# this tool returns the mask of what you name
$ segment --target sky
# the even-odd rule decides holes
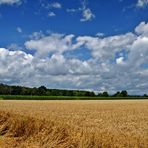
[[[111,94],[117,91],[126,90],[131,94],[141,95],[148,92],[148,0],[96,0],[12,0],[0,0],[0,83],[33,87],[38,87],[43,85],[49,88],[70,89],[88,90],[98,92],[108,91]]]

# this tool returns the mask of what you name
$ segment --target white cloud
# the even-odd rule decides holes
[[[87,2],[87,0],[83,0],[81,1],[82,5],[82,9],[81,7],[82,13],[82,18],[80,20],[81,22],[90,21],[95,18],[95,16],[92,12],[90,8],[87,7],[88,0]]]
[[[95,17],[95,16],[89,7],[87,7],[87,1],[85,0],[81,0],[81,7],[80,7],[76,9],[70,8],[72,9],[67,9],[67,12],[73,13],[77,13],[78,12],[82,13],[82,18],[79,20],[82,22],[90,21],[94,19]]]
[[[148,4],[148,0],[138,0],[137,5],[137,7],[142,7],[140,8],[147,6]]]
[[[49,83],[49,80],[52,87],[54,84],[58,86],[59,84],[63,86],[60,87],[68,87],[63,85],[68,82],[69,87],[75,84],[75,80],[78,81],[80,76],[89,74],[93,70],[90,66],[89,62],[86,61],[84,62],[77,59],[67,59],[61,54],[54,54],[49,58],[50,57],[44,59],[36,57],[33,56],[22,51],[11,51],[7,49],[3,48],[0,48],[0,81],[3,82],[11,83],[16,84],[21,84],[25,85],[26,84],[30,86],[40,85],[43,83]],[[76,86],[80,85],[81,84],[76,84]],[[65,83],[63,83],[64,79]]]
[[[30,49],[34,49],[37,50],[37,54],[41,56],[45,55],[44,56],[49,54],[50,53],[54,52],[63,53],[65,51],[73,49],[72,44],[72,40],[74,36],[74,35],[70,34],[72,35],[67,35],[67,36],[60,34],[52,34],[48,36],[47,36],[37,39],[33,39],[29,41],[28,40],[25,44],[26,48],[32,50]]]
[[[21,4],[21,1],[23,0],[0,0],[0,5],[3,4],[11,5],[16,4]]]
[[[49,12],[48,15],[50,17],[56,16],[57,15],[53,12]]]
[[[140,35],[148,36],[148,23],[142,22],[135,28],[135,32]]]
[[[84,9],[82,13],[83,18],[79,20],[82,22],[89,21],[91,21],[94,17],[95,19],[95,16],[89,8],[85,9]]]
[[[120,35],[119,35],[108,37],[101,39],[97,37],[85,36],[81,36],[77,38],[78,43],[84,46],[92,51],[92,54],[94,58],[98,58],[104,60],[105,58],[105,60],[114,56],[115,52],[119,51],[123,49],[127,50],[128,51],[130,49],[131,45],[136,38],[136,37],[137,36],[132,33],[126,33],[128,34]]]
[[[142,36],[139,37],[133,42],[130,53],[129,54],[130,57],[129,62],[129,63],[127,64],[134,65],[134,69],[135,67],[137,68],[141,66],[142,64],[147,63],[148,63],[147,60],[148,62],[148,37],[140,37]]]
[[[52,10],[55,9],[53,10],[58,9],[62,9],[62,4],[58,2],[54,1],[56,2],[50,2],[46,0],[44,1],[39,1],[41,2],[41,6],[45,9],[46,9],[47,12],[48,10],[48,17],[52,17],[56,16],[56,13]]]
[[[50,6],[48,7],[52,8],[61,9],[62,8],[62,4],[58,2],[54,2],[48,5]]]
[[[99,32],[95,35],[98,37],[104,37],[106,35],[103,33]]]
[[[16,28],[16,29],[18,33],[22,33],[22,29],[19,27]]]
[[[32,71],[31,66],[31,64],[30,64],[33,58],[33,56],[22,51],[10,51],[4,48],[0,48],[0,79],[1,82],[5,81],[8,82],[14,81],[18,82],[22,79],[23,79],[24,76],[27,75],[27,72]]]
[[[148,69],[141,66],[147,63],[148,59],[148,37],[146,33],[147,31],[146,27],[148,23],[142,23],[135,28],[136,33],[128,33],[120,35],[113,36],[101,38],[94,36],[81,36],[54,34],[46,35],[41,32],[35,33],[30,40],[25,43],[25,47],[29,50],[25,52],[13,48],[13,52],[9,49],[4,48],[0,48],[0,81],[4,83],[19,84],[19,85],[36,86],[45,85],[51,88],[58,88],[81,89],[102,90],[108,90],[109,92],[113,92],[126,89],[132,94],[140,94],[147,93],[148,81]],[[78,50],[78,49],[83,51],[85,55],[85,50],[89,50],[91,55],[89,59],[85,59],[71,58],[65,56],[65,53],[74,50]],[[35,54],[32,55],[27,52],[33,49],[35,50]],[[123,51],[122,50],[126,51],[127,56],[123,53],[119,53]],[[14,47],[18,48],[17,46]]]

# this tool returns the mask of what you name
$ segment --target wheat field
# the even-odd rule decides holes
[[[133,100],[131,101],[0,101],[0,148],[148,148],[148,100]]]

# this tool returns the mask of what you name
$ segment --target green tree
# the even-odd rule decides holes
[[[44,86],[40,86],[38,89],[38,95],[42,96],[45,95],[46,95],[47,88]]]
[[[146,94],[144,94],[143,97],[148,97],[148,95]]]
[[[124,89],[121,93],[122,98],[123,97],[127,97],[128,95],[127,91],[125,90]]]
[[[103,92],[102,95],[104,97],[109,97],[109,96],[108,92]]]
[[[120,97],[121,95],[121,93],[119,91],[117,92],[112,96],[116,97]]]

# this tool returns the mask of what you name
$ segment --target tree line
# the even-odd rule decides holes
[[[75,90],[68,90],[52,89],[48,89],[44,86],[41,86],[37,88],[36,87],[32,88],[20,86],[11,86],[3,84],[0,84],[0,95],[24,95],[41,96],[95,96],[95,94],[96,93],[87,91]]]
[[[22,95],[26,96],[24,95],[37,96],[82,96],[99,97],[130,97],[130,96],[126,90],[124,90],[120,92],[119,91],[112,95],[111,96],[108,92],[104,92],[96,94],[95,93],[90,91],[74,90],[69,90],[53,89],[49,89],[44,86],[41,86],[37,88],[37,87],[32,88],[20,86],[11,86],[3,84],[0,84],[0,95]],[[148,95],[146,94],[144,94],[143,97],[148,97]],[[136,97],[138,97],[137,95]]]

